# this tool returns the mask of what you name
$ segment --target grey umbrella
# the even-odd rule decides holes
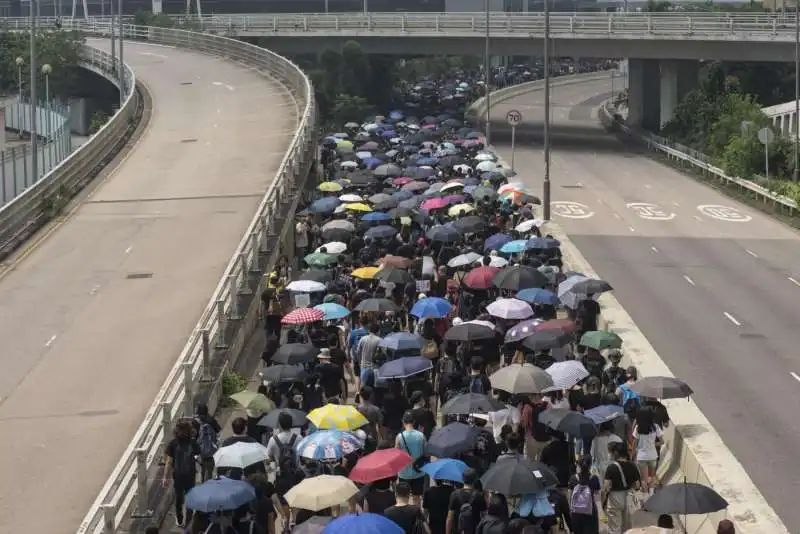
[[[551,376],[543,370],[531,364],[513,364],[502,368],[494,373],[489,378],[493,389],[497,389],[514,394],[529,394],[540,393],[544,390],[553,386],[553,381]]]
[[[631,386],[630,389],[642,396],[659,399],[666,399],[685,398],[691,396],[693,391],[689,385],[680,380],[672,377],[654,376],[649,376],[641,379]]]
[[[656,491],[654,495],[647,499],[643,506],[644,510],[659,514],[677,514],[682,515],[707,514],[719,511],[728,507],[728,502],[713,489],[700,484],[683,482],[685,483],[670,484],[662,487]]]

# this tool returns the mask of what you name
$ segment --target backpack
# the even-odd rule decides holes
[[[471,498],[470,501],[461,505],[458,516],[457,534],[474,534],[476,527],[476,521]]]
[[[583,515],[593,515],[593,493],[591,489],[588,485],[578,484],[573,489],[570,501],[570,508],[572,513]]]
[[[194,449],[191,442],[178,442],[175,448],[173,460],[173,475],[177,478],[194,478],[196,474],[196,462],[194,453]]]
[[[218,449],[217,433],[213,428],[210,423],[202,421],[198,417],[199,431],[197,440],[200,450],[200,456],[205,459],[212,458]]]
[[[471,378],[469,385],[469,389],[468,393],[482,394],[486,393],[483,382],[481,379],[481,376],[476,376]]]
[[[433,360],[439,357],[439,353],[438,346],[434,340],[427,340],[424,344],[422,350],[422,355],[429,360]]]
[[[624,385],[619,386],[622,393],[621,403],[624,408],[626,412],[631,408],[638,408],[641,404],[641,398],[639,394],[631,389],[628,385],[622,384]]]
[[[278,438],[277,435],[272,437],[279,449],[280,453],[278,465],[278,478],[290,487],[297,483],[299,470],[295,446],[298,436],[293,433],[288,443],[285,443]]]

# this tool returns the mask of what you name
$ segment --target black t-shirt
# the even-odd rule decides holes
[[[438,485],[430,487],[426,490],[423,496],[423,508],[428,512],[429,524],[432,533],[444,533],[451,495],[454,491],[454,487],[449,485]]]
[[[336,347],[332,347],[330,350],[331,359],[331,363],[340,367],[344,365],[346,361],[346,355],[344,351],[340,348]]]
[[[382,490],[372,489],[366,494],[365,499],[367,503],[369,513],[382,514],[389,508],[392,507],[397,503],[393,492],[389,489]]]
[[[195,457],[200,455],[200,448],[198,444],[194,439],[182,440],[175,438],[170,441],[166,448],[165,453],[171,460],[173,478],[193,478],[196,474],[197,463]]]
[[[486,510],[486,503],[482,492],[472,489],[461,488],[452,492],[449,502],[448,510],[453,512],[455,516],[454,524],[457,525],[458,517],[460,513],[462,505],[468,503],[472,503],[472,515],[476,523]]]
[[[390,519],[403,529],[406,534],[414,534],[414,526],[417,519],[423,520],[421,509],[417,506],[411,505],[398,506],[396,505],[388,508],[384,511],[384,516]]]
[[[412,410],[412,412],[418,430],[422,431],[426,438],[429,438],[436,425],[435,419],[431,410],[427,408],[416,408]]]
[[[344,379],[343,371],[341,367],[331,362],[324,362],[316,364],[315,372],[320,376],[320,384],[323,388],[327,397],[340,396],[342,392],[341,384]]]
[[[609,464],[606,470],[604,478],[611,482],[611,491],[622,491],[632,489],[635,483],[640,480],[640,476],[639,471],[636,465],[629,461],[621,460],[620,461]],[[627,486],[623,484],[622,478],[619,467],[622,468]]]

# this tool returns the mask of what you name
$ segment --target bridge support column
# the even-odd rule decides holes
[[[660,112],[660,87],[659,64],[658,60],[630,58],[628,62],[628,76],[629,80],[628,87],[628,122],[633,126],[657,132],[660,126],[659,116]]]
[[[690,60],[659,60],[660,78],[660,125],[661,129],[673,117],[675,109],[689,91],[695,88],[698,83],[699,62]]]

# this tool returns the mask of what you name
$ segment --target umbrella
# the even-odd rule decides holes
[[[580,361],[574,360],[568,360],[561,362],[555,362],[546,369],[546,373],[552,377],[553,386],[548,390],[553,391],[568,389],[574,386],[584,379],[588,377],[589,373],[585,367]]]
[[[337,192],[342,191],[343,187],[339,184],[335,182],[324,182],[317,186],[318,191],[327,192]]]
[[[267,453],[267,448],[259,443],[253,442],[242,442],[240,441],[224,447],[219,448],[214,454],[214,464],[217,468],[226,467],[243,469],[252,465],[266,461],[270,457]]]
[[[338,262],[338,258],[335,254],[321,253],[313,253],[304,257],[304,261],[311,267],[328,267]]]
[[[369,423],[366,418],[355,406],[351,405],[328,404],[319,408],[313,410],[308,414],[307,419],[313,423],[319,429],[331,430],[350,431],[360,428]]]
[[[556,294],[544,289],[536,288],[529,288],[521,291],[516,294],[516,298],[533,304],[557,306],[560,302]]]
[[[550,238],[544,237],[535,237],[527,240],[527,248],[529,249],[544,250],[555,249],[559,248],[561,244],[558,240]]]
[[[629,387],[630,389],[644,397],[660,399],[666,399],[685,398],[691,396],[693,391],[689,385],[682,381],[672,377],[654,376],[650,376],[641,379]]]
[[[374,176],[384,177],[398,177],[402,175],[402,170],[399,166],[392,164],[382,164],[376,168],[373,172]]]
[[[433,227],[426,233],[426,237],[432,241],[451,243],[459,241],[461,239],[461,235],[457,229],[451,226],[438,225]]]
[[[499,269],[487,266],[481,266],[472,270],[464,277],[463,284],[473,289],[479,289],[484,290],[490,287],[495,277],[500,271]]]
[[[499,272],[492,281],[497,288],[517,291],[529,288],[541,288],[547,286],[549,281],[546,276],[535,268],[525,265],[515,265],[517,266],[508,267]]]
[[[328,516],[312,516],[301,524],[292,528],[291,534],[322,534],[325,527],[335,518]]]
[[[326,197],[316,201],[309,206],[309,211],[317,213],[331,213],[341,204],[340,200],[334,197]]]
[[[253,392],[255,391],[244,390],[229,396],[229,398],[236,402],[245,409],[255,412],[267,413],[275,408],[274,402],[261,393]]]
[[[305,324],[323,320],[324,316],[324,312],[313,308],[298,308],[285,315],[281,320],[281,324]]]
[[[524,234],[531,231],[535,227],[540,227],[547,222],[542,219],[534,218],[536,219],[530,219],[520,222],[515,228],[516,231]]]
[[[556,408],[552,408],[539,413],[538,421],[550,428],[564,433],[576,438],[593,438],[597,433],[597,426],[590,418],[578,412],[566,409]]]
[[[256,499],[255,489],[248,482],[240,480],[234,480],[224,477],[214,478],[192,488],[187,494],[185,504],[188,509],[204,513],[213,513],[222,511],[235,510]]]
[[[320,291],[325,291],[326,287],[324,283],[314,281],[310,280],[298,280],[290,282],[286,287],[287,290],[295,292],[304,292],[308,293]]]
[[[354,452],[362,448],[360,440],[353,433],[331,430],[322,430],[309,435],[304,438],[297,444],[296,448],[298,455],[304,458],[323,461],[326,460],[337,460]]]
[[[549,350],[564,346],[572,340],[572,334],[566,333],[556,330],[551,329],[537,331],[523,340],[522,344],[530,350],[537,351]]]
[[[589,278],[589,279],[579,281],[572,286],[570,290],[573,293],[584,295],[594,295],[613,290],[612,286],[607,282],[603,280]]]
[[[389,266],[391,267],[385,267],[376,273],[375,279],[385,282],[389,282],[397,284],[407,284],[415,282],[415,277],[405,270]]]
[[[486,309],[492,316],[504,319],[522,320],[532,316],[533,311],[530,305],[524,301],[512,298],[499,298],[488,305]]]
[[[342,228],[329,228],[322,231],[322,235],[323,239],[330,241],[346,241],[350,239],[354,230],[350,230]],[[346,220],[341,222],[347,222]]]
[[[381,379],[390,379],[392,378],[401,379],[425,372],[432,368],[432,361],[422,356],[413,356],[411,357],[403,357],[384,363],[379,369],[378,374]]]
[[[417,301],[410,311],[410,315],[420,318],[444,318],[452,311],[452,305],[447,300],[439,297],[427,297]]]
[[[548,373],[533,365],[527,364],[511,364],[500,369],[492,374],[489,378],[493,389],[497,389],[514,394],[529,394],[540,393],[553,386],[553,379]]]
[[[354,277],[364,279],[373,279],[375,275],[379,270],[379,267],[362,267],[352,271],[351,275]]]
[[[350,514],[339,517],[330,522],[321,533],[323,534],[405,534],[405,530],[392,520],[381,515],[370,513],[361,513],[359,514]]]
[[[284,497],[288,505],[293,508],[317,511],[345,503],[352,497],[358,493],[358,488],[351,480],[343,476],[324,474],[304,479],[288,491]]]
[[[331,254],[340,254],[344,252],[347,248],[347,244],[343,242],[336,241],[332,241],[324,244],[316,249],[315,252],[318,253],[323,252]]]
[[[350,473],[349,478],[354,481],[359,483],[366,484],[379,480],[393,477],[406,467],[413,462],[413,458],[405,451],[395,448],[378,450],[359,459],[357,463]]]
[[[355,232],[355,227],[353,223],[349,221],[345,220],[334,220],[327,223],[321,227],[322,231],[335,229],[344,230],[351,232]]]
[[[310,269],[301,273],[298,280],[306,280],[319,282],[324,284],[333,280],[333,276],[331,272],[325,270],[319,269]]]
[[[450,459],[447,458],[428,463],[422,467],[421,471],[425,472],[432,480],[441,480],[463,483],[463,473],[469,468],[467,464],[460,460],[456,459]]]
[[[368,229],[364,235],[364,237],[372,239],[389,239],[398,233],[397,229],[391,226],[384,225],[373,227]]]
[[[574,333],[577,329],[577,325],[572,320],[565,318],[560,319],[553,319],[543,322],[537,326],[537,331],[552,330],[564,333]]]
[[[588,331],[581,336],[579,345],[598,350],[609,349],[619,349],[622,345],[623,340],[615,333],[607,331]]]
[[[261,376],[263,380],[273,383],[303,381],[309,374],[303,369],[295,365],[271,365],[261,372]]]
[[[384,298],[369,298],[364,300],[356,306],[355,310],[361,312],[371,312],[382,313],[391,311],[394,312],[399,312],[399,307],[393,302]]]
[[[453,268],[457,268],[467,266],[472,264],[478,260],[482,259],[481,255],[474,252],[470,252],[455,257],[448,261],[447,266]]]
[[[466,342],[484,339],[490,339],[494,338],[496,334],[494,325],[486,321],[468,321],[452,327],[445,332],[445,339],[449,341],[459,341]]]
[[[514,241],[509,241],[503,244],[499,251],[505,254],[519,254],[527,249],[525,240],[512,240]]]
[[[493,491],[508,496],[524,495],[541,492],[558,484],[558,478],[544,463],[529,460],[522,456],[513,456],[499,459],[481,478],[484,491]]]
[[[281,409],[274,409],[262,417],[257,424],[259,426],[275,429],[279,428],[278,420],[282,413],[290,416],[292,420],[291,428],[304,427],[307,423],[306,418],[307,414],[300,410],[285,408]]]
[[[385,267],[393,267],[401,269],[407,269],[411,264],[411,260],[402,256],[391,255],[387,255],[382,258],[379,261],[380,264]]]
[[[481,186],[476,188],[470,193],[473,198],[477,200],[490,200],[496,197],[497,195],[496,191],[490,187]]]
[[[643,509],[656,514],[673,514],[684,515],[713,513],[727,508],[729,503],[712,488],[700,484],[684,482],[663,486],[644,502]]]
[[[445,199],[441,198],[432,198],[425,201],[420,206],[422,209],[430,211],[431,210],[440,209],[445,207],[449,204]]]
[[[518,342],[532,335],[537,331],[537,327],[542,324],[542,320],[537,318],[521,322],[515,325],[506,332],[504,342],[507,343]]]
[[[486,239],[484,246],[484,251],[496,250],[500,250],[504,245],[512,241],[512,237],[505,234],[495,234]]]
[[[460,219],[455,222],[455,226],[461,233],[475,233],[480,232],[486,229],[487,224],[484,218],[476,215],[467,216]]]
[[[585,411],[584,415],[588,417],[598,425],[608,421],[610,421],[624,414],[624,410],[622,406],[616,405],[602,405],[595,408]]]
[[[472,449],[481,431],[478,427],[473,426],[458,422],[453,422],[443,427],[437,428],[432,434],[426,446],[426,453],[438,457],[452,457],[467,452]]]
[[[383,338],[379,343],[379,347],[396,351],[417,350],[421,350],[425,343],[423,338],[419,335],[406,332],[394,332]]]
[[[330,302],[314,306],[314,309],[321,311],[324,313],[323,319],[327,321],[330,320],[337,320],[342,319],[350,315],[350,310],[339,304]]]
[[[281,345],[273,356],[270,362],[279,364],[294,365],[314,362],[319,351],[313,344],[289,343],[290,344]]]
[[[476,413],[487,413],[505,408],[504,404],[489,396],[483,394],[469,393],[464,393],[452,398],[444,404],[441,408],[442,413],[446,415],[466,415]]]

